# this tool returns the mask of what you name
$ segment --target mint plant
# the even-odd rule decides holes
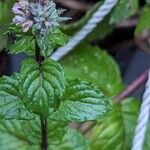
[[[69,39],[62,31],[58,29],[60,22],[67,20],[69,18],[62,17],[63,9],[57,9],[55,3],[51,0],[40,0],[35,2],[31,2],[27,0],[20,0],[14,4],[12,10],[15,15],[13,19],[13,26],[9,28],[8,34],[12,34],[15,35],[15,41],[8,44],[9,53],[14,54],[24,52],[30,57],[23,61],[21,65],[20,73],[15,73],[10,76],[2,76],[0,79],[0,119],[1,117],[0,126],[0,149],[5,150],[20,149],[25,150],[29,149],[34,150],[52,150],[57,149],[61,150],[68,149],[70,150],[77,149],[89,150],[89,143],[82,135],[75,130],[67,127],[69,122],[83,122],[97,119],[102,117],[107,111],[111,109],[111,102],[101,92],[98,87],[86,81],[82,81],[76,77],[73,79],[67,78],[60,64],[51,59],[50,56],[55,48],[59,45],[63,45]]]

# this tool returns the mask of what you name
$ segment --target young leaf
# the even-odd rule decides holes
[[[24,102],[28,108],[30,110],[40,115],[47,116],[54,111],[59,104],[59,98],[63,95],[65,87],[66,81],[64,73],[60,65],[51,59],[46,59],[39,64],[33,59],[27,59],[22,63],[20,77],[20,82],[22,95],[24,96]]]
[[[35,53],[35,41],[33,37],[31,36],[24,36],[19,40],[15,41],[15,42],[14,44],[10,44],[9,47],[9,53],[13,54],[17,54],[23,52],[27,53],[29,55],[34,55]]]
[[[150,29],[150,6],[148,5],[144,7],[143,10],[142,14],[141,14],[139,22],[135,32],[136,37],[137,36],[143,32],[144,31]]]
[[[138,0],[119,0],[118,4],[116,6],[112,12],[111,14],[110,23],[112,24],[116,23],[115,24],[120,22],[128,18],[135,13],[138,7]]]
[[[50,40],[54,43],[56,44],[54,45],[65,45],[63,44],[67,43],[68,39],[68,36],[62,32],[62,31],[57,28],[53,30],[53,31],[49,36]]]
[[[66,74],[67,74],[69,78],[77,78],[77,77],[82,80],[89,81],[87,82],[92,82],[99,87],[99,89],[103,91],[107,96],[113,96],[117,94],[123,87],[120,76],[120,72],[116,62],[114,61],[112,57],[108,55],[105,51],[101,50],[100,48],[91,46],[86,43],[85,43],[82,45],[78,46],[75,50],[70,53],[59,62],[63,65]]]
[[[53,51],[55,47],[54,43],[50,40],[49,36],[40,36],[40,35],[36,37],[37,42],[39,47],[41,50],[41,55],[45,57],[46,57],[50,56]]]
[[[120,104],[115,104],[112,110],[105,116],[101,119],[99,121],[95,127],[94,127],[91,139],[91,146],[93,150],[99,150],[100,147],[101,149],[102,150],[109,150],[107,149],[116,150],[126,150],[131,149],[131,146],[134,133],[137,122],[137,118],[139,110],[139,102],[130,98],[126,100],[125,100]]]
[[[16,120],[8,121],[1,121],[0,124],[0,148],[3,150],[13,150],[11,149],[20,150],[40,150],[41,148],[42,137],[40,119],[35,119],[37,120],[29,121],[20,121]],[[47,129],[47,134],[48,150],[81,150],[88,150],[88,144],[86,140],[81,134],[76,131],[72,129],[67,128],[65,123],[55,122],[50,120],[46,123],[48,124]]]
[[[89,120],[95,120],[98,118],[99,118],[105,114],[110,108],[110,104],[108,99],[104,97],[102,93],[95,87],[91,84],[78,80],[72,80],[74,81],[69,81],[64,94],[62,98],[61,97],[60,105],[56,112],[52,113],[53,114],[49,117],[60,121],[79,121],[81,122]]]
[[[37,42],[41,50],[42,50],[41,53],[44,57],[46,57],[50,56],[54,49],[55,48],[61,45],[64,45],[68,40],[68,36],[64,34],[61,30],[57,29],[53,29],[49,35],[43,36],[41,37],[40,35],[35,38],[37,38]]]
[[[19,80],[18,74],[15,74],[10,77],[8,77],[4,76],[0,78],[0,118],[3,119],[30,119],[34,117],[31,114],[24,105],[22,101],[22,98],[20,94],[19,88],[19,84],[18,80]]]

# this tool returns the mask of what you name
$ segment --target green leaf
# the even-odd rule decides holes
[[[112,57],[107,54],[104,50],[102,50],[99,48],[91,46],[86,43],[84,43],[76,48],[75,50],[70,53],[59,62],[63,65],[66,74],[67,74],[69,78],[78,78],[85,81],[92,82],[99,87],[99,89],[103,91],[107,96],[113,96],[117,94],[118,92],[122,90],[122,84],[120,76],[120,72],[116,62],[114,61]]]
[[[49,34],[50,35],[46,35],[44,36],[38,35],[36,36],[37,42],[41,50],[42,50],[41,53],[44,57],[46,57],[50,56],[54,49],[55,48],[61,45],[64,45],[68,40],[68,36],[66,35],[60,30],[56,28],[52,30]]]
[[[53,32],[52,30],[52,32],[49,36],[50,40],[54,43],[58,45],[62,45],[66,44],[68,40],[68,36],[62,32],[62,31],[57,28],[56,29],[55,28]]]
[[[48,115],[54,111],[59,104],[59,98],[63,95],[65,87],[66,82],[63,70],[59,64],[51,59],[46,59],[40,64],[39,64],[33,59],[27,59],[22,63],[20,77],[20,82],[22,95],[24,96],[24,102],[29,110],[30,110],[37,114],[42,115],[47,117]]]
[[[149,4],[150,4],[150,0],[146,0],[146,3]]]
[[[93,150],[99,150],[100,147],[101,149],[102,150],[110,150],[108,149],[115,150],[127,150],[131,149],[132,140],[137,121],[137,118],[139,110],[139,101],[134,100],[130,98],[125,100],[119,104],[115,104],[112,110],[105,116],[101,119],[99,121],[95,127],[94,127],[91,139],[91,146]]]
[[[45,35],[47,36],[42,36],[38,35],[37,37],[36,35],[36,38],[38,45],[41,50],[41,55],[45,57],[46,57],[50,56],[53,51],[55,47],[54,43],[50,40],[49,36]]]
[[[146,5],[143,9],[143,11],[140,17],[140,19],[138,25],[136,29],[135,34],[137,36],[143,32],[144,31],[150,29],[150,6],[148,5]]]
[[[51,146],[50,146],[49,150],[90,150],[89,142],[78,132],[74,129],[68,129],[66,133],[62,139],[61,143],[59,143],[56,147],[55,145]]]
[[[19,84],[18,80],[19,80],[18,74],[15,74],[10,77],[8,77],[4,76],[0,78],[0,118],[3,119],[30,119],[34,117],[31,114],[24,105],[22,101],[22,98],[20,94],[19,88]]]
[[[35,53],[35,41],[33,37],[31,36],[24,36],[19,40],[15,41],[15,42],[14,44],[10,44],[9,47],[9,53],[12,54],[17,54],[23,52],[27,53],[29,55],[34,55]]]
[[[62,98],[61,97],[60,105],[56,112],[55,112],[49,117],[56,120],[67,121],[79,121],[81,122],[91,120],[95,120],[98,118],[102,117],[110,108],[110,104],[108,99],[95,87],[91,84],[78,80],[74,80],[72,81],[68,81],[68,86],[67,84],[66,90]]]
[[[137,11],[138,7],[138,0],[119,0],[118,4],[116,6],[112,12],[111,14],[110,23],[112,24],[116,24],[130,17],[131,16]]]
[[[40,150],[41,148],[41,138],[42,140],[41,129],[40,121],[41,120],[38,119],[31,121],[20,121],[16,120],[10,121],[1,121],[0,124],[0,148],[3,150],[29,150]],[[47,132],[48,140],[47,138],[48,144],[48,150],[88,150],[88,143],[84,137],[79,133],[75,130],[67,128],[65,123],[56,122],[49,120],[48,123]]]

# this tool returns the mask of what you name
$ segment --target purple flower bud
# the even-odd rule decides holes
[[[26,18],[25,18],[22,16],[16,15],[13,19],[13,23],[17,25],[21,25],[24,21],[25,23]]]
[[[12,9],[12,12],[16,14],[19,14],[24,15],[23,11],[20,9],[22,9],[19,3],[15,3]]]
[[[22,27],[23,32],[27,32],[31,26],[32,28],[33,26],[34,31],[37,31],[41,33],[42,34],[48,33],[49,29],[51,29],[56,26],[58,26],[61,21],[69,20],[68,19],[68,18],[59,16],[65,11],[62,9],[58,9],[57,11],[55,3],[54,4],[53,0],[49,0],[45,1],[41,0],[38,2],[32,3],[34,2],[30,2],[27,0],[19,0],[19,2],[15,3],[12,9],[12,12],[17,15],[13,18],[13,23]],[[42,3],[45,2],[47,3]]]
[[[23,32],[27,32],[28,31],[31,26],[32,28],[33,22],[30,20],[25,21],[22,25],[23,31]]]

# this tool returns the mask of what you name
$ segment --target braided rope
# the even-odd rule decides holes
[[[58,48],[58,50],[54,53],[53,54],[51,57],[53,59],[57,61],[59,60],[66,55],[76,46],[90,33],[92,32],[95,27],[96,27],[98,23],[102,21],[107,14],[111,11],[113,7],[117,4],[118,0],[105,0],[104,4],[101,6],[99,8],[93,15],[91,18],[83,28],[73,36],[70,40],[65,46]]]
[[[145,92],[143,96],[143,101],[141,105],[140,111],[138,119],[138,123],[135,130],[135,135],[133,141],[132,150],[142,150],[143,148],[143,146],[145,138],[146,131],[148,127],[148,125],[150,114],[149,115],[150,111],[150,70],[149,73],[149,78],[147,82]]]

